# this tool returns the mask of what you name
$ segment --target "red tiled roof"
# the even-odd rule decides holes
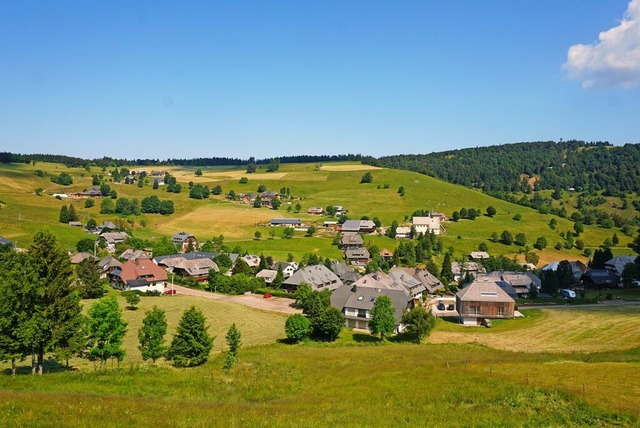
[[[140,278],[145,278],[147,282],[166,281],[168,277],[166,271],[157,265],[150,259],[137,259],[135,260],[130,260],[123,264],[120,277],[124,283]]]

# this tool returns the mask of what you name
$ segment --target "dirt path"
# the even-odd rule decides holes
[[[292,299],[274,297],[266,299],[261,295],[257,294],[236,296],[229,296],[200,290],[196,290],[174,284],[175,291],[180,294],[195,296],[203,298],[229,302],[263,310],[288,314],[302,313],[301,311],[292,307],[292,303],[296,302]]]

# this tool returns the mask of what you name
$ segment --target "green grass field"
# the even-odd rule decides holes
[[[258,172],[251,175],[240,169],[226,168],[203,168],[203,176],[194,176],[195,168],[161,167],[173,173],[184,188],[181,194],[172,194],[146,186],[141,189],[135,185],[111,184],[120,197],[141,199],[153,194],[174,200],[176,212],[173,216],[145,215],[130,218],[135,236],[152,240],[181,231],[188,231],[203,241],[222,234],[229,243],[236,242],[248,251],[281,258],[291,252],[298,259],[307,251],[336,258],[341,254],[331,245],[331,237],[320,232],[317,237],[305,238],[300,232],[291,240],[269,239],[268,228],[257,226],[275,217],[298,217],[307,222],[321,225],[326,218],[306,214],[306,210],[313,206],[342,205],[348,208],[350,218],[377,217],[387,226],[395,219],[401,223],[416,209],[430,209],[450,215],[461,208],[475,208],[484,213],[487,206],[492,205],[498,210],[495,217],[480,216],[474,221],[466,220],[445,223],[444,248],[455,247],[455,257],[460,258],[477,248],[480,242],[488,243],[490,254],[514,257],[522,247],[488,242],[493,231],[500,234],[503,230],[526,233],[529,246],[540,236],[546,236],[549,246],[539,254],[541,264],[563,258],[586,260],[577,249],[556,251],[553,246],[562,239],[558,233],[572,230],[573,223],[568,220],[541,214],[534,210],[493,198],[475,190],[451,184],[426,176],[406,171],[373,168],[365,165],[343,162],[326,164],[317,172],[314,164],[283,164],[277,173]],[[17,241],[19,246],[27,246],[36,232],[44,227],[51,229],[66,247],[73,248],[78,240],[87,236],[80,229],[57,223],[60,207],[73,201],[60,201],[50,196],[57,192],[74,192],[91,186],[91,174],[101,173],[96,167],[89,172],[56,164],[39,163],[34,165],[0,164],[0,228],[3,237]],[[301,199],[292,201],[291,207],[299,202],[302,206],[301,212],[288,211],[286,202],[278,212],[267,208],[256,209],[249,206],[227,201],[221,196],[199,201],[188,199],[187,181],[201,182],[210,186],[221,185],[225,193],[233,189],[236,193],[256,191],[259,184],[265,184],[270,191],[288,187],[292,195]],[[588,247],[597,247],[616,230],[587,226],[581,238]],[[113,220],[116,215],[99,215],[99,200],[93,208],[85,209],[83,201],[75,201],[74,205],[83,223],[92,217],[98,221]],[[66,187],[50,183],[49,176],[67,170],[74,178],[74,184]],[[618,254],[630,253],[626,245],[631,239],[617,230],[621,244],[613,251]],[[380,246],[393,250],[397,241],[379,237],[368,237]],[[358,184],[364,171],[371,171],[375,180],[370,184]],[[559,227],[552,231],[548,226],[550,218],[556,218]],[[38,169],[45,171],[46,177],[37,177],[33,172]],[[249,184],[238,184],[241,176],[249,177]],[[263,235],[261,240],[251,239],[258,229]],[[37,187],[44,189],[43,196],[36,196],[34,192]],[[406,195],[402,198],[396,191],[402,185]],[[522,221],[512,220],[516,213],[522,214]]]

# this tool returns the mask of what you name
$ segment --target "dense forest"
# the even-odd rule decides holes
[[[640,144],[627,144],[623,146],[613,146],[606,142],[590,142],[572,140],[557,142],[553,141],[520,143],[455,150],[428,154],[412,155],[397,155],[378,158],[364,157],[362,162],[370,165],[415,171],[461,185],[478,188],[490,193],[497,192],[511,192],[547,189],[563,189],[574,188],[578,190],[598,191],[602,190],[611,195],[629,191],[640,192]]]
[[[298,155],[275,158],[256,159],[252,157],[244,160],[238,158],[216,157],[184,159],[169,159],[165,160],[153,159],[116,159],[109,157],[105,157],[97,159],[85,159],[62,155],[40,154],[17,154],[6,152],[0,152],[0,163],[20,163],[47,162],[60,163],[70,167],[84,167],[92,165],[103,167],[115,167],[125,165],[149,166],[158,165],[203,166],[238,166],[253,163],[260,165],[269,165],[274,159],[278,159],[280,163],[301,163],[343,161],[360,161],[363,157],[359,154],[323,155]]]

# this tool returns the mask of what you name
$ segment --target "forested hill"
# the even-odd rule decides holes
[[[529,142],[463,149],[420,155],[397,155],[378,158],[367,157],[363,159],[363,163],[384,167],[409,170],[436,177],[446,181],[471,187],[476,187],[488,192],[525,190],[532,183],[536,189],[574,188],[579,189],[604,190],[611,194],[623,191],[640,191],[640,144],[627,144],[623,146],[613,146],[606,142],[588,142],[572,140],[561,142]]]

